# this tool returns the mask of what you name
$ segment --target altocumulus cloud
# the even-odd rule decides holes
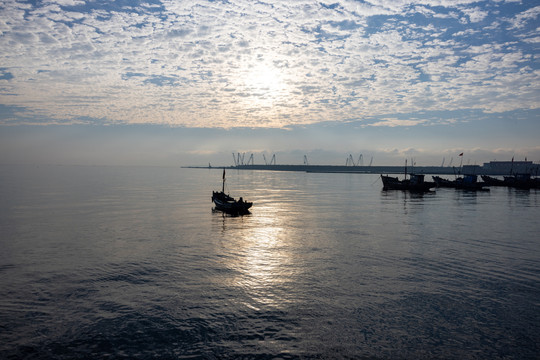
[[[5,124],[66,124],[94,122],[108,124],[162,124],[187,127],[286,127],[328,122],[347,122],[380,117],[377,126],[426,125],[430,120],[413,115],[423,111],[454,112],[467,109],[488,113],[538,109],[540,99],[540,75],[538,61],[538,20],[540,8],[530,2],[454,0],[278,1],[187,1],[159,0],[126,2],[66,0],[27,1],[5,0],[0,5],[0,102],[3,107],[1,122]],[[393,114],[413,114],[408,120]]]

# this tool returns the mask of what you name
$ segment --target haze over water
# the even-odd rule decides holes
[[[381,191],[382,185],[376,174],[319,174],[295,172],[227,171],[227,187],[231,194],[255,202],[250,215],[234,218],[212,210],[211,191],[221,187],[221,169],[209,170],[153,167],[1,166],[0,177],[0,358],[43,358],[274,359],[350,358],[391,359],[535,359],[540,352],[540,249],[539,234],[540,192],[493,187],[490,192],[463,192],[445,188],[425,195]]]

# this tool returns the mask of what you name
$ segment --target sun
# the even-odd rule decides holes
[[[242,86],[248,101],[255,105],[270,106],[276,102],[284,99],[289,93],[287,84],[285,80],[284,75],[281,70],[271,65],[262,63],[249,67],[243,75],[243,82]]]
[[[248,73],[246,81],[248,86],[257,92],[263,92],[267,94],[271,94],[279,91],[283,86],[281,77],[279,72],[266,65],[260,65],[255,67]]]

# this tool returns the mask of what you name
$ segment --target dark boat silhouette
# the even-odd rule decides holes
[[[512,158],[512,165],[509,176],[504,176],[504,181],[505,185],[511,187],[519,189],[523,189],[527,190],[533,188],[538,187],[538,179],[533,179],[531,176],[533,175],[529,172],[525,172],[519,173],[513,171],[514,158]]]
[[[502,180],[483,175],[482,178],[485,182],[492,186],[504,186],[516,188],[520,189],[524,189],[539,188],[540,181],[537,177],[532,179],[532,169],[528,172],[522,172],[518,173],[513,171],[514,167],[514,158],[512,158],[512,164],[509,176],[504,176],[504,180]]]
[[[507,185],[504,180],[499,179],[491,176],[485,175],[481,175],[481,177],[484,183],[488,186],[507,186]]]
[[[383,190],[404,190],[412,192],[429,192],[431,188],[433,188],[437,185],[433,182],[426,182],[423,174],[416,174],[412,173],[409,175],[409,179],[407,179],[407,160],[405,163],[405,175],[403,180],[399,180],[398,177],[393,177],[386,175],[381,175],[381,179],[383,183]]]
[[[213,191],[212,196],[212,202],[214,202],[216,209],[224,212],[237,215],[241,215],[248,214],[251,207],[253,203],[251,202],[244,201],[242,197],[237,200],[225,193],[225,169],[223,169],[223,183],[221,191]]]
[[[521,189],[529,189],[534,188],[536,184],[535,180],[531,178],[531,174],[529,173],[517,173],[511,176],[504,176],[504,182],[507,186],[516,188]]]
[[[443,187],[474,191],[488,191],[490,189],[484,188],[487,184],[483,182],[477,182],[478,178],[477,175],[471,174],[466,174],[462,177],[458,177],[454,180],[450,180],[442,178],[438,176],[432,176],[433,179],[437,186],[438,187]]]

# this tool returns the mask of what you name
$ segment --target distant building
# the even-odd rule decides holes
[[[539,164],[535,164],[531,161],[491,161],[491,162],[483,164],[483,171],[487,173],[498,174],[524,173],[537,173],[539,168]]]

